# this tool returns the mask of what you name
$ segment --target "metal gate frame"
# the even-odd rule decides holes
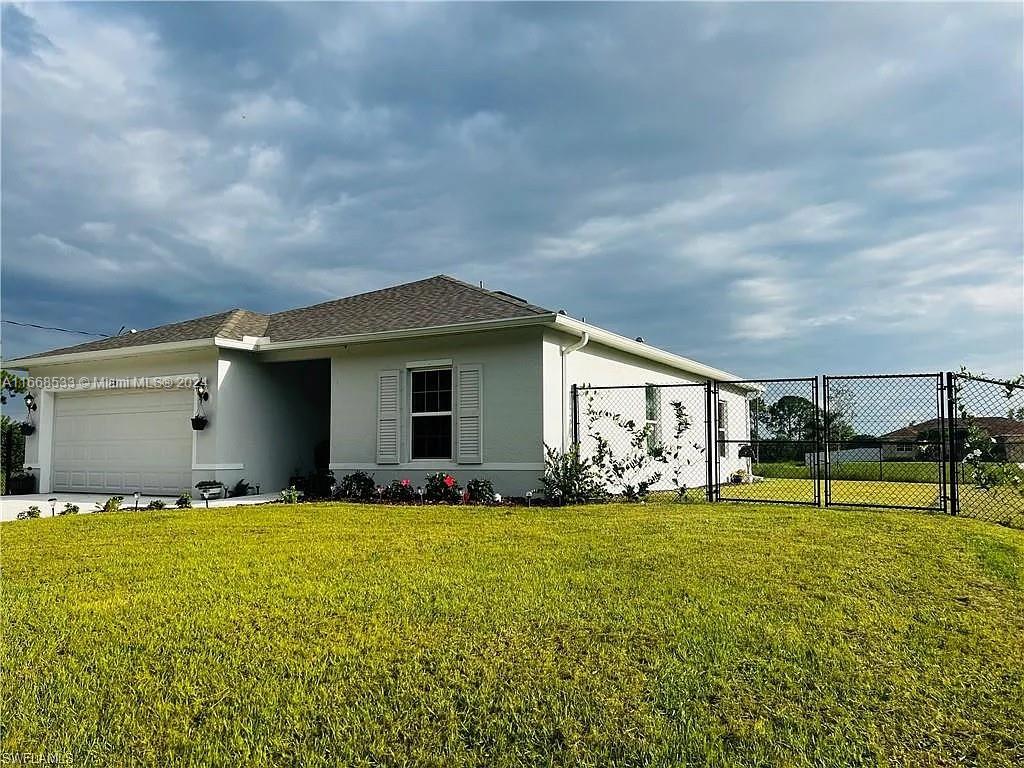
[[[968,486],[958,471],[963,460],[961,447],[958,443],[961,397],[960,383],[968,380],[982,382],[996,386],[1006,386],[1007,382],[956,372],[921,373],[777,378],[608,386],[571,386],[572,425],[571,441],[575,448],[580,448],[580,397],[583,390],[611,390],[684,387],[703,388],[704,408],[704,444],[708,454],[705,459],[705,496],[708,502],[727,501],[832,508],[864,508],[927,511],[957,515],[963,514],[962,494]],[[829,434],[829,411],[832,404],[832,389],[840,382],[899,379],[933,380],[935,389],[934,411],[938,438],[927,442],[935,450],[936,481],[939,496],[933,506],[894,503],[880,503],[876,501],[840,501],[833,497],[833,483],[843,481],[833,477],[833,442]],[[809,385],[815,416],[814,428],[806,432],[814,439],[787,441],[803,443],[814,449],[808,472],[813,480],[812,500],[723,497],[721,443],[745,443],[751,445],[768,442],[763,435],[751,433],[746,440],[727,438],[720,442],[717,422],[723,387],[758,386],[788,383]],[[928,400],[928,391],[920,393],[921,410],[931,410]],[[746,416],[749,427],[751,417],[748,411]]]
[[[731,440],[719,441],[717,435],[717,422],[708,437],[715,437],[708,444],[714,446],[714,456],[709,458],[709,464],[714,463],[713,481],[709,483],[709,501],[748,502],[767,504],[782,504],[815,507],[820,507],[822,502],[821,489],[821,471],[820,467],[821,453],[822,411],[820,405],[818,376],[808,377],[751,379],[722,382],[715,381],[713,389],[713,401],[708,410],[709,418],[714,414],[713,418],[717,421],[720,384],[741,386],[780,383],[794,383],[810,384],[814,414],[814,421],[811,431],[814,439],[807,441],[795,441],[812,443],[814,459],[811,466],[812,484],[812,501],[753,498],[721,498],[721,452],[719,448],[720,443],[755,442],[752,437],[745,440]]]
[[[824,507],[896,509],[947,513],[950,509],[950,498],[947,494],[947,468],[949,464],[947,457],[948,430],[946,424],[947,388],[942,372],[918,374],[887,374],[836,376],[822,375],[823,391],[826,414],[831,401],[829,395],[830,382],[843,381],[901,379],[932,379],[936,382],[935,403],[939,437],[938,444],[939,456],[936,462],[938,466],[939,506],[923,507],[923,506],[861,502],[837,502],[832,499],[832,488],[830,446],[831,442],[827,433],[828,426],[824,425],[825,470],[824,475]]]

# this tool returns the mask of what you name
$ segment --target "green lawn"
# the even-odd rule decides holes
[[[906,483],[920,483],[937,484],[940,474],[940,465],[936,462],[885,461],[880,464],[876,461],[850,461],[846,462],[835,462],[831,467],[831,475],[833,479],[870,481],[888,481]],[[770,478],[784,478],[811,479],[810,468],[803,463],[787,462],[753,464],[753,474]]]
[[[2,524],[1,750],[61,756],[75,765],[269,766],[412,765],[1012,766],[1024,761],[1024,532],[938,515],[727,505],[605,505],[572,509],[387,508],[333,504],[93,515]]]
[[[872,504],[930,508],[938,506],[939,486],[915,482],[888,482],[845,480],[832,480],[831,485],[832,502],[848,504],[868,505]],[[762,482],[736,485],[729,484],[721,486],[721,498],[726,499],[759,499],[783,502],[788,501],[812,502],[814,489],[812,480],[794,479],[767,479]],[[823,493],[825,483],[821,483]]]

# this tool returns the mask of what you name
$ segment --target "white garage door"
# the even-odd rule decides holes
[[[176,494],[191,487],[192,434],[190,420],[193,397],[191,389],[106,392],[56,396],[55,403],[53,457],[53,487],[55,491],[66,491],[131,493],[137,490],[146,494]]]

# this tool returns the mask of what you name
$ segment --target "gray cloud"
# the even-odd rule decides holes
[[[3,7],[3,316],[99,330],[146,326],[238,305],[264,310],[307,303],[445,271],[502,288],[691,356],[754,376],[970,366],[1006,373],[1022,369],[1021,12],[1018,6],[930,5],[398,5],[43,4]],[[69,343],[4,327],[5,355]]]

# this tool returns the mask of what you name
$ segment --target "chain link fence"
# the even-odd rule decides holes
[[[834,507],[906,509],[957,514],[1024,529],[1024,382],[1001,382],[971,375],[937,373],[821,377],[621,386],[581,386],[573,388],[574,439],[581,456],[592,461],[608,494],[638,500],[657,493],[679,500],[779,503]]]
[[[721,383],[715,386],[715,459],[716,473],[715,498],[722,500],[818,505],[820,500],[819,467],[821,412],[818,400],[818,383],[816,378],[768,379]]]
[[[950,396],[950,465],[955,481],[952,485],[954,509],[961,515],[1024,529],[1024,384],[1000,382],[980,377],[950,374],[948,387]]]
[[[608,492],[630,498],[643,498],[652,493],[670,494],[680,500],[707,500],[707,490],[710,486],[710,468],[708,450],[710,386],[700,383],[688,384],[651,384],[635,386],[603,387],[575,387],[576,438],[581,456],[593,462]]]
[[[823,457],[826,493],[825,502],[827,506],[879,507],[942,511],[947,508],[945,461],[945,426],[943,400],[943,383],[941,374],[824,377],[826,446]]]

